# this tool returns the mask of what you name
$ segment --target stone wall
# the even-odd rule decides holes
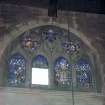
[[[3,88],[5,89],[0,89],[0,104],[3,105],[15,105],[13,104],[18,105],[73,105],[72,102],[73,102],[72,99],[72,93],[70,92],[64,91],[60,91],[46,90],[30,89],[25,89],[19,88],[21,89],[17,88],[19,89],[14,88],[10,89],[12,88]],[[86,93],[82,92],[75,92],[74,95],[74,105],[102,105],[102,100],[100,94],[97,94],[85,92]]]

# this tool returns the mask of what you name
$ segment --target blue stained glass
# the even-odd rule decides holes
[[[39,29],[39,33],[42,35],[43,39],[49,41],[47,42],[53,43],[57,38],[58,37],[62,35],[63,33],[63,31],[59,28],[54,26],[48,25],[46,26],[44,26]]]
[[[61,86],[66,85],[70,85],[71,83],[71,77],[72,79],[71,72],[71,67],[67,60],[65,58],[61,57],[59,57],[55,62],[54,68],[55,72],[55,83],[58,85],[63,85]]]
[[[77,66],[76,68],[77,72],[77,80],[78,84],[82,86],[83,87],[90,87],[92,83],[92,76],[91,71],[91,67],[88,61],[83,59],[80,59],[77,63],[76,67]]]
[[[8,73],[8,79],[9,85],[14,86],[19,86],[25,82],[25,77],[26,65],[25,67],[26,63],[26,62],[23,56],[18,53],[17,53],[12,56],[10,58],[8,62],[8,70],[9,68]]]
[[[38,55],[33,59],[32,64],[33,67],[44,68],[48,68],[48,62],[46,58],[42,55]]]
[[[67,52],[65,53],[72,53],[70,54],[77,53],[78,53],[80,49],[79,43],[78,45],[77,43],[70,41],[71,42],[66,41],[63,43],[62,44],[63,49]]]
[[[42,33],[42,37],[43,36],[45,40],[47,40],[52,43],[55,39],[56,41],[56,33],[51,29],[45,31]]]

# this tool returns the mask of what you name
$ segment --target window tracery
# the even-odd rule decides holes
[[[39,37],[35,36],[35,33],[34,35],[30,35],[32,34],[28,32],[28,34],[27,34],[21,38],[21,44],[23,48],[29,50],[29,51],[33,51],[33,52],[37,50],[41,45],[41,42]]]
[[[79,44],[76,43],[72,41],[64,41],[66,42],[62,43],[62,46],[65,52],[71,54],[75,53],[79,53],[80,48]]]
[[[68,39],[67,32],[66,32],[58,27],[50,26],[42,26],[35,29],[30,30],[29,32],[24,33],[24,35],[20,38],[22,49],[23,50],[28,51],[26,50],[33,52],[29,54],[33,56],[34,55],[37,53],[38,54],[36,57],[33,58],[31,67],[32,66],[34,68],[48,68],[49,59],[51,59],[52,58],[48,58],[48,60],[42,55],[40,55],[40,52],[43,52],[46,54],[50,54],[47,56],[53,57],[55,53],[56,54],[58,55],[60,54],[64,54],[66,57],[69,56],[69,61],[72,62],[72,58],[76,60],[73,61],[77,61],[78,57],[79,56],[73,56],[77,54],[81,56],[82,55],[81,53],[83,48],[78,38],[75,38],[74,34],[72,35],[70,34],[71,38],[70,40]],[[73,78],[75,78],[77,87],[84,87],[88,88],[92,87],[92,72],[91,74],[92,69],[91,66],[88,61],[87,61],[83,59],[79,60],[77,63],[75,62],[71,64],[69,64],[68,60],[63,57],[58,57],[60,58],[53,58],[56,59],[54,65],[54,80],[56,85],[59,86],[63,87],[63,86],[67,87],[71,87],[73,80]],[[13,55],[9,61],[9,69],[8,76],[9,84],[12,84],[13,86],[17,86],[25,81],[25,72],[26,68],[25,66],[26,62],[24,59],[24,57],[20,57],[22,56],[17,54],[15,56]],[[76,75],[72,75],[72,72],[76,72]],[[34,54],[35,50],[36,52],[35,54]],[[38,53],[37,52],[36,49],[37,51],[38,49]],[[17,63],[20,62],[22,63]],[[45,52],[43,51],[47,51]],[[53,65],[52,63],[51,65]],[[43,47],[45,48],[42,48]],[[45,49],[46,47],[46,50]],[[76,77],[73,77],[74,76]]]
[[[63,35],[63,31],[56,27],[52,26],[48,25],[50,26],[41,27],[39,30],[39,32],[42,36],[42,38],[50,43],[52,43],[58,38],[56,37],[61,37]]]

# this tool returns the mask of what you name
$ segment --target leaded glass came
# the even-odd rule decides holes
[[[91,68],[90,64],[85,60],[81,59],[77,62],[76,66],[77,78],[77,82],[78,86],[88,88],[92,86],[92,79]]]
[[[13,55],[9,60],[8,64],[9,68],[8,73],[8,81],[10,86],[22,86],[20,85],[24,84],[25,80],[25,76],[26,66],[26,62],[23,56],[17,53]]]
[[[59,57],[56,61],[54,66],[55,76],[55,81],[56,85],[65,86],[69,86],[71,83],[71,78],[72,78],[71,74],[71,70],[70,65],[66,59],[62,57]]]
[[[46,58],[42,55],[38,55],[33,59],[32,63],[32,67],[39,68],[48,68],[48,62]]]
[[[36,36],[31,34],[29,33],[24,36],[22,36],[21,43],[22,48],[23,48],[30,51],[34,52],[35,51],[40,47],[41,43],[40,44],[41,40],[40,42],[40,37],[34,37]]]

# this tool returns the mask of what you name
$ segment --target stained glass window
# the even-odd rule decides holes
[[[92,84],[92,80],[91,67],[90,63],[86,60],[82,59],[81,59],[77,62],[76,66],[77,78],[77,82],[78,86],[85,87],[89,88]]]
[[[44,40],[46,40],[51,43],[55,41],[57,38],[57,37],[62,35],[63,33],[61,29],[60,31],[60,28],[53,26],[49,25],[47,26],[41,27],[39,31],[39,32],[42,36]]]
[[[41,68],[48,68],[48,62],[46,58],[42,55],[38,55],[33,59],[32,63],[32,67]]]
[[[8,79],[9,85],[14,86],[20,86],[25,83],[25,77],[26,65],[25,67],[26,63],[26,62],[24,58],[21,54],[18,53],[14,54],[14,55],[10,57],[8,64],[9,68],[8,73]]]
[[[21,38],[21,44],[23,48],[28,50],[31,51],[35,51],[40,47],[41,43],[40,42],[40,38],[37,36],[30,34],[32,33],[27,33],[29,34],[24,36]]]
[[[69,54],[78,53],[80,49],[79,43],[78,45],[77,43],[70,41],[71,42],[66,41],[62,44],[62,46],[66,53],[71,53]]]
[[[61,57],[59,57],[55,62],[54,68],[55,72],[55,81],[56,85],[67,86],[69,86],[71,83],[71,77],[72,79],[71,72],[71,67],[67,60],[65,58]]]

